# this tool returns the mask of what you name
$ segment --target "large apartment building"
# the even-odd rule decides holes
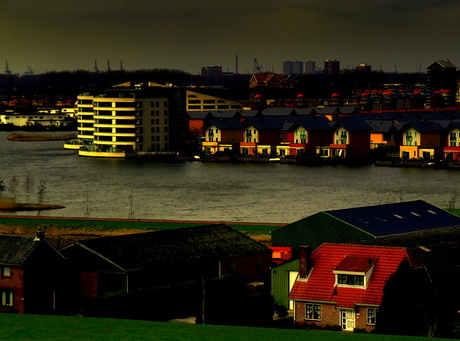
[[[172,87],[166,87],[152,83],[133,86],[128,82],[111,88],[100,93],[91,94],[87,93],[81,94],[77,99],[78,139],[74,141],[69,141],[65,144],[65,148],[78,149],[81,156],[102,157],[116,157],[123,158],[135,156],[141,152],[154,153],[171,151],[176,139],[181,133],[180,116],[185,117],[185,106],[181,108],[181,91]]]

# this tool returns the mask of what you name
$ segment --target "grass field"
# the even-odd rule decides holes
[[[251,340],[278,341],[282,340],[323,341],[361,340],[380,341],[386,340],[403,341],[414,341],[437,340],[433,338],[394,336],[371,334],[358,334],[339,332],[277,329],[242,327],[185,324],[177,323],[109,319],[55,316],[28,315],[0,314],[0,323],[2,330],[0,340],[5,341],[13,340],[18,341],[68,341],[89,341],[97,340],[112,341],[185,340]]]

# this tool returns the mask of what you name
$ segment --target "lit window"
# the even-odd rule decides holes
[[[2,273],[3,277],[10,277],[11,275],[11,268],[8,266],[4,266],[2,270]]]
[[[355,285],[364,286],[364,276],[362,275],[356,275],[342,274],[338,274],[338,284],[351,285]]]
[[[10,307],[13,306],[13,291],[11,290],[2,290],[1,293],[1,305],[4,306]]]
[[[367,324],[370,325],[375,325],[376,323],[377,312],[378,310],[374,308],[368,308],[367,311]]]
[[[305,307],[305,319],[310,320],[321,320],[321,305],[315,304],[306,304]]]

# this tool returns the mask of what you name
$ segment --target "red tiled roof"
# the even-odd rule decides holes
[[[357,304],[365,304],[380,305],[382,302],[383,293],[386,282],[405,260],[409,261],[409,255],[405,248],[341,244],[323,244],[311,254],[312,269],[307,281],[296,281],[290,293],[289,298],[293,300],[323,301],[336,302],[337,307],[353,307]],[[370,257],[375,265],[368,284],[366,288],[340,287],[335,286],[335,277],[334,270],[361,271],[365,268],[364,263],[368,263]],[[359,270],[349,270],[351,269],[361,269]]]
[[[253,74],[253,76],[257,82],[266,82],[270,81],[273,77],[277,77],[278,78],[280,82],[286,82],[285,76],[281,74],[269,73],[262,73],[258,74]]]
[[[365,272],[369,270],[375,262],[376,262],[377,258],[364,257],[360,256],[345,256],[342,260],[334,270],[342,271],[361,272]]]

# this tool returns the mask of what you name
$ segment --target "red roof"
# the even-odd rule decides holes
[[[293,300],[324,301],[335,302],[338,307],[353,307],[357,304],[372,305],[381,305],[385,284],[392,274],[396,272],[403,261],[410,260],[409,254],[405,248],[341,244],[323,244],[313,252],[311,257],[312,269],[307,281],[296,281],[288,297]],[[334,270],[345,271],[365,272],[374,266],[368,285],[364,288],[335,286],[336,282]]]
[[[335,270],[340,271],[364,272],[366,272],[373,266],[377,259],[377,258],[364,257],[360,256],[345,256],[335,269]]]
[[[253,76],[256,80],[258,82],[269,82],[272,78],[276,77],[281,82],[286,82],[285,76],[281,74],[269,73],[260,73],[258,74],[253,74]]]

